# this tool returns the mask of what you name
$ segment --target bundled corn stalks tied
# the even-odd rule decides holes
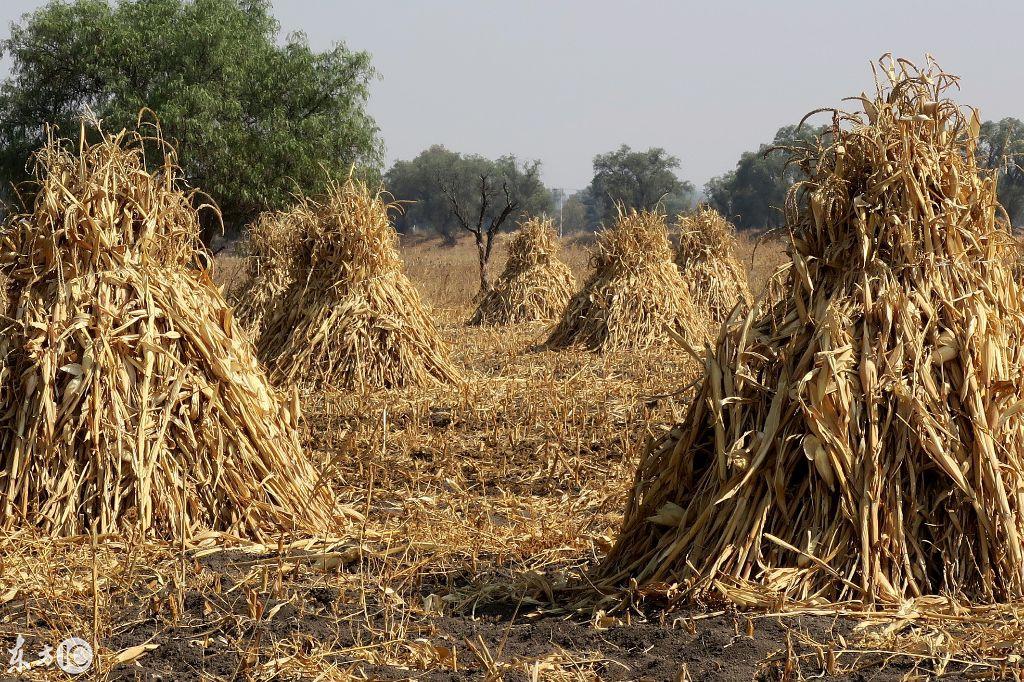
[[[482,298],[469,322],[473,325],[501,325],[555,320],[560,317],[575,290],[576,283],[568,266],[558,259],[559,244],[552,220],[534,217],[524,222],[510,243],[508,259],[504,270],[492,288]]]
[[[546,343],[549,348],[579,346],[592,350],[607,350],[613,348],[646,349],[658,343],[668,341],[677,333],[695,347],[707,342],[708,323],[694,306],[688,290],[672,257],[665,216],[653,211],[621,211],[616,226],[600,233],[591,260],[592,272],[580,291],[572,298]]]
[[[196,193],[185,190],[171,150],[158,138],[123,131],[89,144],[84,127],[77,147],[53,137],[35,156],[34,206],[7,219],[0,253],[13,281],[9,331],[0,336],[2,403],[0,416],[0,526],[6,530],[32,525],[57,536],[138,528],[149,536],[182,538],[213,530],[269,539],[288,529],[321,532],[335,524],[334,498],[318,484],[319,476],[298,445],[298,405],[271,389],[246,338],[236,331],[231,310],[210,278],[208,253],[201,247]],[[149,172],[145,148],[163,152],[162,165]]]
[[[388,215],[393,206],[361,181],[352,178],[332,186],[323,202],[311,204],[312,215],[295,255],[294,271],[307,273],[288,286],[258,342],[258,349],[276,381],[287,384],[298,382],[315,387],[390,387],[456,382],[459,374],[447,358],[448,350],[413,285],[404,274],[397,249],[398,237]]]
[[[835,113],[833,130],[799,161],[808,178],[790,191],[786,218],[792,237],[786,296],[727,325],[706,360],[706,376],[683,422],[655,443],[642,460],[620,536],[599,572],[604,585],[673,583],[694,599],[720,594],[742,604],[788,599],[881,605],[928,594],[991,603],[1024,598],[1024,303],[1009,266],[1015,244],[995,195],[996,178],[979,169],[974,155],[980,126],[977,111],[961,109],[944,94],[958,82],[930,61],[925,69],[885,57],[875,95],[857,97],[863,113]]]
[[[691,214],[679,216],[679,242],[675,262],[680,269],[694,304],[700,310],[705,312],[715,326],[723,323],[738,304],[749,305],[751,299],[746,270],[735,255],[736,245],[735,228],[716,210],[708,206],[700,206]]]
[[[246,278],[230,293],[230,300],[235,306],[235,317],[256,339],[263,330],[265,319],[287,289],[300,275],[292,270],[296,262],[296,251],[312,214],[306,202],[300,202],[288,211],[269,211],[261,214],[247,228],[245,237],[241,244],[241,254],[245,261]]]

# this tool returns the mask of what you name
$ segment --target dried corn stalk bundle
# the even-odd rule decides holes
[[[276,380],[286,384],[301,382],[315,387],[400,386],[456,382],[458,373],[447,358],[447,346],[440,337],[417,292],[403,272],[397,249],[398,238],[389,218],[390,205],[363,182],[352,178],[331,187],[324,201],[310,205],[313,214],[296,254],[295,270],[307,273],[288,287],[258,343],[259,356],[266,362]]]
[[[0,251],[17,291],[11,310],[12,330],[0,336],[3,393],[0,414],[0,525],[5,530],[31,523],[52,534],[107,533],[134,526],[157,537],[184,537],[210,529],[273,539],[283,529],[323,530],[333,522],[333,498],[317,484],[318,476],[300,448],[296,426],[299,408],[271,389],[246,338],[235,331],[231,310],[209,277],[193,195],[184,192],[170,150],[157,171],[147,172],[144,145],[162,141],[124,132],[89,145],[84,132],[76,154],[54,138],[36,155],[34,206],[10,218]]]
[[[861,96],[864,114],[836,114],[834,130],[801,163],[811,179],[791,191],[786,218],[793,237],[786,297],[727,326],[706,361],[706,377],[684,421],[652,446],[640,465],[619,540],[599,571],[605,584],[677,582],[691,598],[718,592],[743,604],[778,598],[883,603],[926,594],[951,594],[985,602],[1024,598],[1024,399],[1021,290],[1011,276],[1006,255],[1014,246],[996,199],[994,178],[980,171],[973,156],[979,128],[977,112],[963,113],[943,92],[957,82],[932,63],[922,71],[903,60],[882,59],[884,80],[873,97]]]
[[[508,260],[502,273],[490,291],[483,296],[468,324],[498,325],[557,320],[561,316],[575,289],[576,283],[568,266],[558,259],[558,238],[551,220],[533,217],[524,222],[510,244]]]
[[[551,348],[578,346],[593,350],[616,348],[643,349],[670,339],[672,333],[681,334],[691,345],[700,346],[707,339],[707,323],[694,307],[679,270],[673,262],[665,217],[655,212],[632,210],[620,213],[616,226],[600,233],[591,261],[591,275],[580,291],[572,298],[546,343]]]
[[[675,260],[680,269],[695,306],[709,316],[712,322],[717,325],[725,321],[738,303],[749,304],[751,299],[745,268],[734,255],[736,247],[735,228],[714,209],[708,206],[701,206],[693,213],[679,217],[680,239]]]
[[[296,251],[311,217],[311,212],[306,202],[300,202],[288,211],[272,211],[261,214],[247,228],[246,236],[241,245],[241,254],[245,259],[246,278],[230,293],[230,299],[235,305],[235,317],[257,338],[262,330],[268,313],[299,274],[293,271]]]

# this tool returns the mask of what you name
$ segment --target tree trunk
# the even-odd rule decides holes
[[[480,276],[480,294],[487,293],[491,288],[488,273],[488,267],[489,254],[488,254],[481,236],[479,233],[476,237],[476,244],[478,252],[478,260]]]

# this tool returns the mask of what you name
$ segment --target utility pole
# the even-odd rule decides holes
[[[557,203],[559,214],[559,231],[558,229],[559,238],[563,238],[563,208],[565,201],[566,190],[563,188],[554,188],[552,192]]]

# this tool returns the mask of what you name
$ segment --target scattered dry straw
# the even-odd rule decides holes
[[[509,245],[509,256],[504,270],[492,288],[482,298],[470,320],[470,324],[500,325],[555,320],[561,316],[575,289],[576,283],[568,266],[558,259],[559,244],[552,220],[531,217],[522,224]]]
[[[894,603],[921,595],[946,593],[988,603],[1024,597],[1024,418],[1022,294],[1006,263],[1012,239],[996,202],[994,177],[980,171],[973,156],[980,124],[976,111],[965,113],[942,94],[958,81],[931,63],[923,71],[904,61],[885,58],[879,63],[885,82],[873,97],[861,96],[864,114],[836,113],[834,131],[801,161],[811,179],[791,190],[786,218],[793,237],[786,295],[769,309],[757,309],[725,328],[706,362],[706,377],[684,421],[654,445],[640,465],[620,538],[599,572],[605,584],[675,582],[690,597],[719,592],[741,603],[758,602],[761,597],[822,601],[859,600],[866,604]]]
[[[278,396],[269,386],[247,340],[234,327],[231,310],[209,278],[206,252],[200,247],[196,194],[184,191],[172,152],[160,140],[122,131],[89,145],[84,128],[77,152],[53,138],[35,156],[34,207],[8,221],[0,256],[8,265],[17,295],[12,307],[10,332],[0,337],[3,395],[0,425],[0,526],[6,529],[32,525],[53,534],[104,533],[136,527],[162,537],[187,536],[208,528],[253,536],[274,535],[282,528],[323,529],[332,522],[333,502],[298,444],[298,406]],[[147,171],[144,147],[157,147],[164,158],[154,172]]]
[[[715,210],[708,206],[700,206],[693,213],[679,217],[680,236],[675,261],[681,271],[695,306],[709,316],[712,322],[717,325],[724,322],[737,304],[749,304],[751,299],[747,278],[746,269],[735,256],[736,247],[735,228]]]
[[[277,381],[287,384],[301,382],[315,387],[396,386],[456,382],[458,373],[447,358],[448,350],[423,305],[417,291],[404,274],[397,250],[398,237],[389,219],[390,204],[361,181],[352,178],[332,186],[322,202],[309,204],[313,214],[295,256],[294,272],[306,272],[287,289],[259,341],[257,348]]]
[[[578,346],[593,350],[620,348],[644,349],[670,339],[671,333],[679,334],[692,345],[699,346],[707,339],[707,324],[695,308],[678,269],[674,264],[664,216],[654,212],[622,211],[615,227],[600,233],[591,261],[592,273],[582,289],[573,297],[545,345],[551,348]]]

